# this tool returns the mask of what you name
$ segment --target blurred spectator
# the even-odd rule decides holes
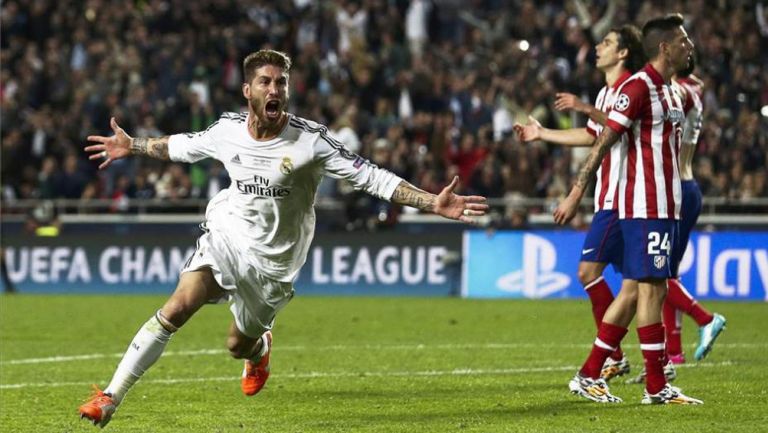
[[[648,18],[672,11],[664,2],[583,0],[537,3],[530,0],[481,1],[437,0],[224,1],[216,0],[124,3],[118,9],[110,2],[91,1],[9,0],[0,5],[0,132],[2,200],[58,198],[116,200],[115,212],[129,212],[128,199],[207,198],[230,183],[220,163],[207,160],[190,166],[150,160],[129,160],[102,173],[81,154],[87,134],[109,134],[108,119],[113,115],[135,136],[156,136],[204,129],[226,111],[243,110],[241,59],[261,46],[283,50],[295,59],[291,74],[291,112],[327,123],[342,142],[368,159],[428,188],[438,188],[459,173],[462,188],[495,197],[515,195],[556,199],[566,192],[584,154],[540,143],[522,147],[507,135],[511,124],[532,115],[547,127],[584,126],[586,118],[558,114],[551,106],[556,91],[568,91],[592,101],[603,83],[594,67],[594,45],[609,28],[628,22],[640,25]],[[768,117],[760,112],[768,103],[768,12],[761,1],[716,2],[676,1],[674,10],[682,13],[701,60],[695,73],[704,81],[705,122],[695,160],[695,174],[705,195],[744,201],[767,196]],[[348,194],[349,214],[361,225],[388,220],[398,211],[375,201],[362,203]],[[323,183],[319,197],[338,197],[342,192],[333,182]],[[528,219],[508,208],[500,213],[516,227]]]

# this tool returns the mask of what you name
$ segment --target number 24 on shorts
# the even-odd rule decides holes
[[[669,238],[669,233],[663,233],[663,239],[660,232],[648,232],[648,249],[647,253],[650,255],[660,255],[662,250],[666,251],[666,255],[671,255],[671,246]]]

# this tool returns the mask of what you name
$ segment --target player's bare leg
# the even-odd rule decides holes
[[[150,367],[158,360],[174,332],[188,321],[191,316],[209,300],[221,297],[224,293],[213,277],[210,267],[196,271],[186,272],[181,275],[177,288],[161,309],[152,316],[141,328],[133,339],[116,370],[110,383],[103,392],[97,388],[89,401],[79,407],[80,418],[86,418],[102,428],[108,423],[127,392]]]
[[[253,338],[246,335],[239,330],[233,320],[230,327],[227,345],[231,356],[237,359],[244,359],[244,368],[241,381],[241,388],[244,394],[250,396],[254,395],[260,391],[264,386],[270,374],[270,357],[272,345],[272,335],[271,331],[267,331],[258,338]]]

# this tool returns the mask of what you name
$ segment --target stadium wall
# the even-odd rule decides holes
[[[575,275],[585,232],[565,230],[498,231],[416,230],[411,229],[368,233],[318,233],[296,284],[298,295],[460,296],[483,298],[582,298],[586,296]],[[2,223],[2,243],[8,276],[20,293],[170,293],[176,284],[178,272],[194,249],[194,240],[200,233],[196,223],[100,224],[84,223],[66,224],[56,237],[35,236],[25,231],[22,224]],[[681,266],[681,280],[698,299],[768,301],[768,231],[722,232],[694,232]],[[618,289],[621,280],[609,266],[605,275],[611,287]]]

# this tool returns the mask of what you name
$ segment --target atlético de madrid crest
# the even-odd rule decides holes
[[[666,256],[660,255],[658,255],[654,257],[654,265],[657,269],[661,269],[665,267],[666,263]]]
[[[288,175],[292,173],[293,169],[294,168],[290,158],[288,157],[284,157],[280,166],[280,172],[285,175]]]

